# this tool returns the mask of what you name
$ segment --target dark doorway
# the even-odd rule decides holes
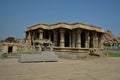
[[[44,30],[43,35],[44,40],[45,39],[49,39],[49,31],[48,30]]]
[[[58,34],[57,32],[57,46],[60,46],[60,34],[57,30]]]
[[[69,40],[70,42],[69,38],[69,34],[70,36],[69,31],[66,30],[64,35],[65,37],[64,36],[65,40],[65,47],[69,47]]]
[[[14,47],[10,46],[8,48],[8,53],[12,53],[13,48]]]

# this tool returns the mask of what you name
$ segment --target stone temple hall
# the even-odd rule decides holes
[[[36,42],[40,42],[49,41],[52,43],[53,51],[58,52],[59,54],[59,52],[72,54],[76,53],[85,54],[89,54],[91,49],[96,51],[102,52],[103,48],[103,38],[104,30],[102,28],[92,25],[81,23],[76,23],[68,24],[70,23],[59,22],[61,23],[51,24],[37,24],[26,28],[25,32],[26,34],[26,43],[28,47],[32,50],[36,51],[39,50],[38,45]],[[48,44],[48,48],[49,50],[49,46]]]

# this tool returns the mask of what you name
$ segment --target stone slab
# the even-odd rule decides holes
[[[78,58],[83,59],[87,57],[87,55],[80,53],[78,53],[77,56]]]
[[[79,53],[81,54],[77,53],[72,54],[60,53],[56,53],[60,58],[73,59],[83,59],[87,57],[87,55],[83,54]]]
[[[77,59],[77,55],[71,54],[60,53],[56,53],[60,58],[73,59]]]
[[[19,57],[19,62],[38,62],[51,61],[51,62],[54,61],[54,62],[58,61],[58,56],[54,54],[56,53],[52,52],[40,52],[42,53],[30,54],[20,54]]]

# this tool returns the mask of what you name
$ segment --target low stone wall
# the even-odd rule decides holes
[[[62,48],[58,47],[55,47],[53,48],[54,52],[59,53],[69,53],[67,54],[71,53],[70,54],[78,53],[82,54],[80,53],[85,54],[89,54],[89,48],[78,48],[66,47]]]
[[[88,56],[84,54],[80,54],[78,53],[74,54],[62,53],[56,53],[60,58],[71,59],[82,59],[87,57]]]

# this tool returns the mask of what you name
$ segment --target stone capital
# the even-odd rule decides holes
[[[38,32],[43,33],[43,30],[41,29],[38,30],[40,31]]]
[[[82,32],[82,30],[81,29],[77,29],[76,32],[78,34]]]
[[[59,29],[60,33],[64,33],[66,31],[63,29]]]

